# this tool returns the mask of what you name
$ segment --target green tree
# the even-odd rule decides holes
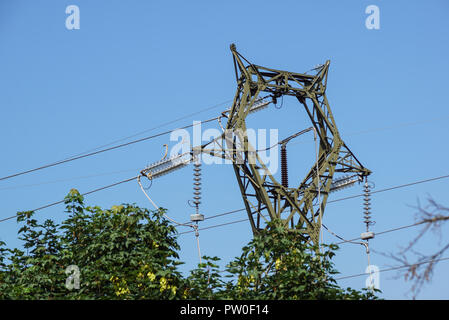
[[[33,212],[18,213],[18,222],[25,224],[19,231],[20,238],[24,243],[24,250],[6,248],[4,243],[0,243],[0,299],[76,299],[168,299],[181,297],[178,288],[183,282],[176,265],[180,264],[178,254],[179,246],[176,240],[176,229],[163,218],[163,210],[151,212],[133,205],[114,206],[110,209],[104,210],[98,207],[85,207],[82,196],[74,188],[65,199],[67,218],[59,226],[49,219],[40,225],[33,217]],[[71,265],[76,265],[80,271],[80,288],[71,290],[66,287],[66,268]]]
[[[0,242],[0,299],[370,299],[375,297],[372,293],[339,288],[332,277],[336,272],[331,261],[337,247],[326,247],[324,252],[320,253],[313,247],[299,240],[297,235],[284,229],[280,223],[274,221],[268,230],[255,237],[242,251],[241,255],[229,263],[225,270],[220,270],[217,257],[204,257],[204,261],[186,277],[177,269],[180,265],[176,229],[163,217],[164,210],[149,211],[133,205],[125,204],[106,209],[84,205],[84,198],[73,188],[65,198],[66,208],[66,217],[60,225],[49,219],[40,224],[33,216],[33,212],[20,212],[17,219],[20,224],[19,239],[23,241],[23,249],[7,248],[5,242]],[[76,266],[80,273],[79,289],[65,285],[71,275],[66,273],[68,266]]]
[[[218,272],[217,257],[211,258],[207,257],[201,268],[193,271],[190,277],[190,282],[193,287],[190,291],[193,297],[200,298],[229,299],[283,300],[296,299],[376,299],[375,293],[367,290],[359,291],[349,288],[343,289],[338,286],[332,276],[337,273],[331,260],[338,248],[336,245],[325,246],[321,249],[301,241],[298,234],[290,231],[279,221],[274,221],[269,224],[269,228],[254,237],[247,246],[243,247],[241,256],[236,258],[227,265],[225,272],[230,280],[224,281],[222,273]]]

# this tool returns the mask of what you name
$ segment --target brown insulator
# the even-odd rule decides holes
[[[281,147],[281,175],[282,185],[287,188],[288,188],[288,175],[287,158],[287,154],[286,147],[287,146],[283,145]]]

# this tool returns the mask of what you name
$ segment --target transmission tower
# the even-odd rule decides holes
[[[318,245],[319,241],[323,215],[329,193],[366,179],[372,173],[360,163],[341,138],[325,93],[330,61],[315,68],[315,75],[273,69],[252,64],[237,51],[233,43],[230,48],[232,53],[237,83],[237,91],[231,108],[225,111],[217,118],[223,133],[218,137],[200,146],[193,147],[190,152],[163,159],[143,169],[142,174],[151,180],[187,165],[193,160],[198,161],[197,157],[202,153],[230,160],[238,183],[253,233],[256,234],[267,227],[267,221],[280,219],[290,231],[298,233],[304,240]],[[278,182],[259,156],[258,151],[250,144],[247,134],[246,119],[248,115],[267,107],[271,102],[264,100],[270,97],[274,103],[283,96],[294,96],[304,108],[312,126],[288,137],[278,143],[281,147],[282,184]],[[289,186],[288,179],[286,146],[291,139],[313,130],[316,143],[316,160],[307,174],[298,186]],[[200,222],[205,218],[198,211],[200,183],[196,180],[194,187],[196,212],[191,221]],[[195,177],[199,178],[199,163],[195,161],[196,165]],[[222,124],[222,117],[228,119],[224,127]],[[367,228],[367,239],[372,237]],[[262,93],[269,95],[261,97]]]
[[[304,240],[319,244],[319,239],[323,213],[330,192],[366,178],[371,172],[360,163],[341,138],[326,96],[326,89],[330,60],[314,69],[315,75],[278,70],[253,64],[238,52],[232,43],[230,47],[232,53],[237,83],[237,90],[231,109],[222,113],[227,119],[222,136],[214,140],[222,149],[206,149],[210,142],[201,147],[201,152],[231,160],[253,233],[255,234],[266,227],[266,221],[280,219],[292,231],[298,233]],[[283,183],[279,183],[263,162],[255,149],[250,143],[246,134],[246,119],[249,114],[266,106],[269,102],[262,102],[266,97],[259,97],[264,92],[274,101],[283,96],[294,96],[304,108],[319,142],[319,148],[316,161],[298,186],[290,187],[284,173]],[[286,140],[281,144],[285,153]],[[286,167],[285,156],[282,162]],[[315,203],[319,204],[317,208],[313,207]]]

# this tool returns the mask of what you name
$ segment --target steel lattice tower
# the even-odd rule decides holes
[[[316,74],[312,75],[272,69],[252,64],[240,54],[233,43],[230,48],[232,53],[237,81],[237,91],[231,108],[227,114],[226,130],[221,137],[214,140],[216,142],[222,141],[222,150],[206,149],[208,144],[201,146],[201,152],[232,160],[233,167],[246,209],[253,233],[257,233],[265,227],[264,221],[280,218],[289,229],[300,234],[303,239],[318,244],[323,214],[329,194],[337,181],[334,174],[350,174],[362,179],[372,173],[360,163],[341,138],[326,96],[326,89],[330,60],[315,69]],[[256,108],[262,93],[267,93],[274,99],[284,96],[294,96],[305,109],[319,140],[318,162],[313,164],[308,173],[299,185],[290,187],[277,181],[260,158],[246,135],[246,116]],[[315,208],[314,202],[322,204]],[[319,193],[322,199],[317,199]]]

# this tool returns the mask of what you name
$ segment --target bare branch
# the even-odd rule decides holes
[[[423,228],[418,233],[408,244],[405,248],[394,254],[390,253],[387,254],[378,252],[380,254],[398,262],[404,266],[411,266],[408,268],[399,272],[397,278],[404,277],[405,281],[412,281],[411,292],[414,300],[425,284],[431,281],[435,267],[438,261],[449,248],[449,242],[433,254],[423,253],[415,250],[417,243],[430,231],[439,237],[439,245],[441,242],[441,230],[443,225],[449,218],[449,208],[441,205],[432,198],[428,197],[426,206],[422,207],[418,198],[418,205],[414,208],[418,210],[415,216],[418,224],[423,224]],[[413,255],[414,262],[409,261],[409,255]]]

